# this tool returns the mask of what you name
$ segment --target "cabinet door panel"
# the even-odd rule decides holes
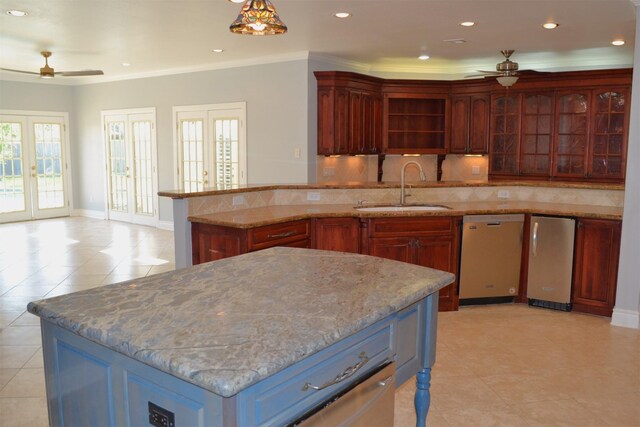
[[[584,177],[587,173],[587,146],[588,142],[590,91],[575,93],[560,93],[557,99],[556,130],[555,168],[553,175],[559,177]]]
[[[369,255],[376,256],[383,258],[406,262],[410,263],[413,262],[413,250],[412,243],[413,239],[406,237],[399,237],[395,238],[376,238],[370,239],[369,246]]]
[[[470,126],[469,128],[470,110],[470,97],[466,96],[458,96],[452,98],[452,123],[450,149],[451,153],[465,154],[468,150],[468,145]]]
[[[319,219],[315,221],[315,243],[314,247],[317,249],[356,253],[360,253],[360,238],[359,221],[354,218],[327,218],[325,219]]]
[[[489,130],[490,97],[487,95],[478,95],[471,97],[469,132],[468,152],[472,154],[485,154],[488,152]]]
[[[493,175],[518,175],[518,142],[520,138],[520,105],[521,99],[520,95],[510,95],[508,96],[496,96],[492,97],[491,111],[491,130],[489,154],[489,173]]]
[[[621,231],[621,221],[580,219],[576,239],[576,257],[574,267],[573,300],[573,310],[607,316],[611,316],[615,302]]]
[[[542,176],[546,177],[550,176],[551,154],[552,126],[552,110],[553,94],[529,94],[524,96],[523,123],[520,157],[520,174],[525,175],[529,175]]]
[[[593,100],[594,117],[592,123],[589,162],[589,176],[596,178],[617,179],[623,179],[625,174],[625,166],[627,131],[627,103],[629,92],[626,88],[625,89],[607,90],[594,91]]]
[[[457,260],[456,254],[457,252],[457,241],[450,237],[442,237],[440,238],[419,238],[416,253],[416,264],[449,272],[458,275]],[[457,289],[457,278],[454,283],[440,290],[439,297],[439,311],[445,311],[456,310],[458,306]]]

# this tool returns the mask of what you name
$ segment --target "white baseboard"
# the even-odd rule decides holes
[[[640,329],[640,312],[631,310],[619,309],[614,308],[611,321],[611,324],[615,326],[627,327],[628,328]]]
[[[157,224],[157,228],[165,230],[174,231],[174,225],[173,221],[165,221],[159,220]]]
[[[73,209],[71,213],[72,216],[79,216],[91,218],[96,219],[106,219],[106,215],[104,211],[100,211],[81,209]]]

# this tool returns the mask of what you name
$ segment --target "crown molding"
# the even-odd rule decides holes
[[[311,52],[308,59],[317,61],[340,68],[349,69],[347,70],[357,72],[364,73],[369,73],[371,70],[371,65],[369,64],[353,60],[350,60],[329,55],[319,53],[315,53]]]
[[[630,2],[636,6],[640,6],[640,0],[630,0]]]

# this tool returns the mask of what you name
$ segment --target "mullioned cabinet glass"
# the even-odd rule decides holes
[[[554,99],[553,94],[531,94],[524,96],[523,102],[521,151],[520,156],[520,164],[519,173],[522,175],[543,176],[547,177],[550,175],[552,156],[553,122],[553,103]]]
[[[490,147],[490,160],[489,173],[493,175],[518,175],[518,162],[520,131],[520,125],[521,95],[492,95],[491,122]]]

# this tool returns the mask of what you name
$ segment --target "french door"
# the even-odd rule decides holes
[[[176,183],[179,188],[185,191],[201,191],[206,187],[221,188],[232,188],[238,185],[247,183],[246,164],[246,130],[244,125],[246,114],[246,108],[244,103],[232,103],[185,107],[175,107],[174,111],[177,170]]]
[[[132,223],[157,226],[158,221],[157,202],[157,150],[155,120],[155,109],[136,109],[103,112],[105,148],[107,163],[107,194],[108,218]]]
[[[66,159],[66,115],[57,116],[17,115],[0,115],[0,222],[5,222],[56,217],[69,215],[69,198],[68,167]]]

